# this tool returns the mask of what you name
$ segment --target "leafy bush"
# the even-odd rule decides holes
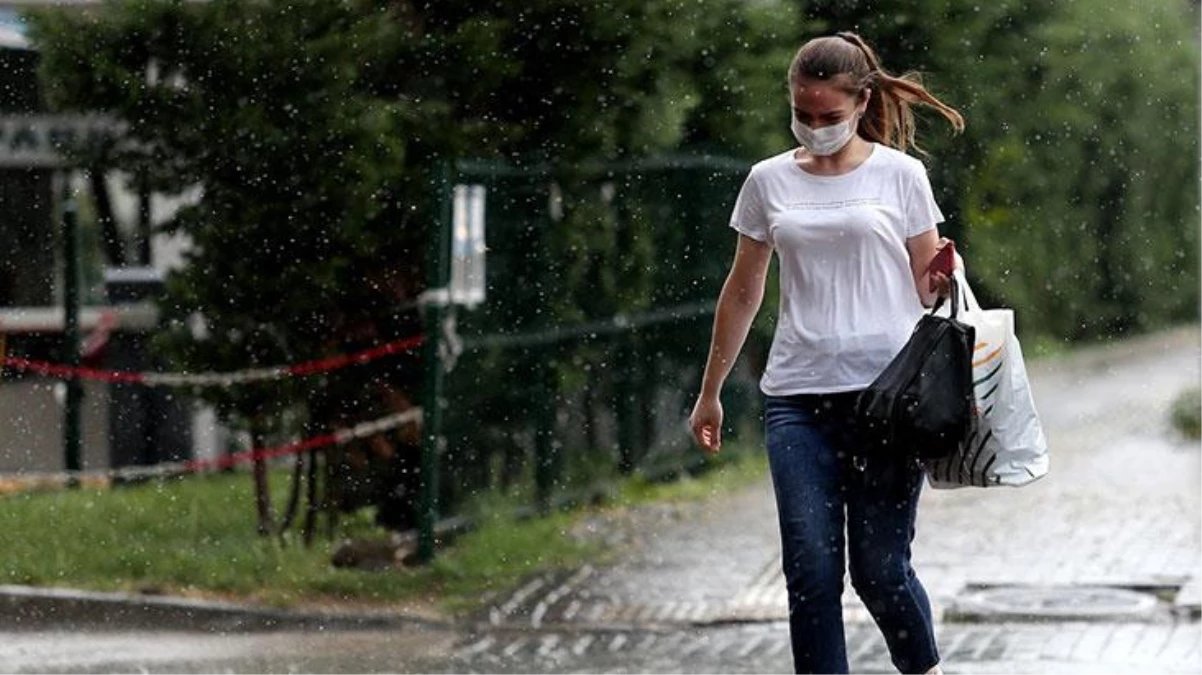
[[[1174,401],[1171,409],[1172,421],[1175,427],[1189,438],[1194,439],[1202,438],[1202,389],[1195,387],[1181,392]]]

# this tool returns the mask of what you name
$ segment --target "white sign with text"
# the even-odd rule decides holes
[[[123,128],[122,124],[110,118],[99,115],[0,115],[0,167],[27,168],[56,168],[64,165],[66,149],[79,144],[90,144],[119,134]]]

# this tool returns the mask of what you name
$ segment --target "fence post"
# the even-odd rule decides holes
[[[65,363],[73,369],[78,367],[80,362],[78,231],[76,201],[70,193],[69,176],[64,176],[63,224],[64,246],[64,281],[63,290]],[[73,377],[66,380],[66,394],[64,410],[63,435],[65,470],[69,472],[77,472],[82,469],[81,454],[81,425],[82,385],[78,378]],[[73,476],[68,484],[72,486],[79,485]]]
[[[536,510],[542,515],[550,514],[555,483],[560,477],[554,437],[554,429],[557,406],[555,400],[558,388],[555,369],[551,363],[553,356],[559,352],[558,344],[534,351],[536,362],[532,375],[535,379],[536,408],[534,453],[535,503]],[[553,263],[548,254],[550,239],[559,219],[554,214],[549,200],[547,207],[539,221],[541,226],[538,244],[532,252],[535,283],[538,288],[548,288],[547,282],[554,282],[548,271]],[[553,322],[548,320],[548,315],[545,311],[536,322],[536,329],[549,328]]]
[[[631,475],[637,464],[637,445],[635,401],[636,388],[634,371],[642,365],[636,361],[637,351],[634,344],[635,335],[632,331],[617,334],[614,361],[616,365],[615,388],[617,432],[617,438],[619,449],[619,459],[618,468],[621,475]]]
[[[433,293],[422,304],[424,342],[422,360],[425,372],[423,392],[422,444],[421,449],[418,518],[418,559],[425,563],[433,559],[435,547],[435,527],[437,512],[439,462],[443,443],[442,420],[444,373],[441,340],[444,319],[450,299],[448,278],[453,179],[450,163],[445,159],[440,168],[436,186],[439,201],[438,218],[427,259],[427,292]]]
[[[560,466],[554,440],[557,386],[555,380],[555,370],[549,361],[548,354],[539,359],[535,375],[537,379],[536,391],[538,396],[535,441],[535,461],[536,507],[540,514],[547,515],[551,510],[551,499],[556,482],[560,477]]]

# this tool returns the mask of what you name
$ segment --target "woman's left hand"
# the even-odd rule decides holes
[[[929,286],[929,291],[937,294],[937,296],[946,297],[950,292],[950,279],[947,275],[940,271],[932,271],[928,274]],[[964,269],[963,259],[957,251],[954,257],[954,269]],[[946,237],[941,237],[936,247],[936,254],[944,248],[951,241]]]
[[[941,272],[932,272],[929,276],[929,290],[940,297],[946,297],[950,292],[950,280],[946,275]]]

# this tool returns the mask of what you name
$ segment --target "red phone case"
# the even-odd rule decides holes
[[[949,240],[947,244],[939,251],[931,261],[929,269],[931,273],[940,272],[950,277],[953,274],[955,262],[955,251],[954,242]]]

